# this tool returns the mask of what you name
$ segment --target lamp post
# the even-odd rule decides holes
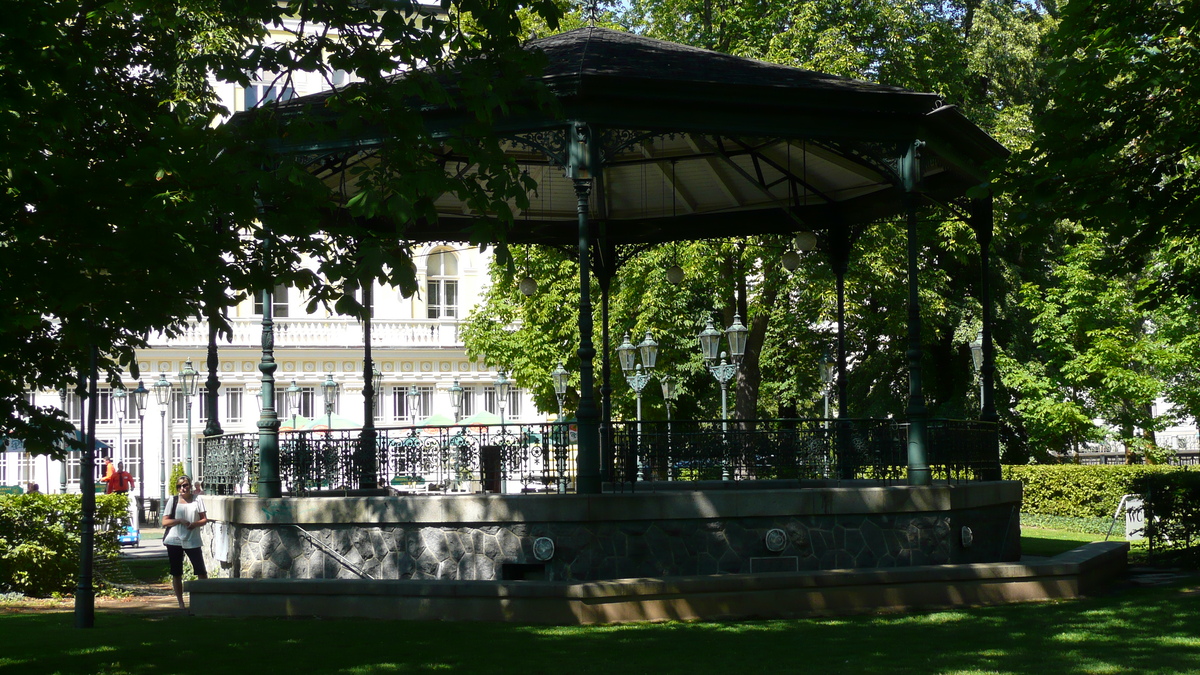
[[[193,465],[192,446],[192,398],[197,391],[198,373],[194,368],[189,357],[185,362],[184,368],[179,372],[180,392],[185,398],[186,408],[187,430],[185,465],[189,475],[195,479],[195,473]]]
[[[984,394],[984,386],[982,374],[983,356],[983,332],[981,328],[974,341],[969,343],[974,368],[979,380],[980,392],[980,404],[982,409]]]
[[[460,421],[461,414],[463,406],[464,390],[460,384],[459,379],[455,377],[452,384],[449,388],[450,400],[454,416],[454,420],[456,424]]]
[[[333,372],[326,372],[326,379],[321,386],[323,396],[325,412],[327,416],[327,432],[331,429],[332,425],[331,419],[333,410],[335,406],[340,386],[333,378]]]
[[[563,407],[569,379],[569,373],[565,368],[563,363],[561,360],[551,373],[558,409],[558,422],[563,423]]]
[[[125,461],[125,449],[123,443],[123,430],[128,401],[126,389],[122,383],[118,383],[112,390],[113,407],[117,417],[118,439],[117,449],[115,454],[117,464],[124,470],[123,465]]]
[[[505,423],[505,411],[508,397],[512,384],[512,380],[508,379],[505,370],[502,369],[498,371],[498,376],[494,383],[497,390],[498,404],[500,410],[501,422],[502,428]]]
[[[171,400],[172,392],[172,385],[166,378],[166,373],[160,373],[160,378],[153,386],[156,400],[160,407],[160,412],[162,435],[162,451],[160,459],[160,490],[159,519],[161,523],[162,511],[165,506],[167,473],[166,472],[166,465],[168,453],[165,418],[166,410]]]
[[[301,388],[300,389],[294,379],[291,384],[285,391],[285,404],[291,413],[292,419],[291,428],[294,434],[296,430],[296,420],[300,404]]]
[[[420,394],[417,385],[411,385],[409,390],[406,395],[407,409],[411,417],[411,426],[415,427],[418,422],[418,411],[420,398]]]
[[[552,437],[554,446],[555,462],[558,490],[560,494],[566,491],[566,470],[567,448],[569,441],[569,428],[563,417],[563,408],[570,375],[560,360],[556,367],[551,373],[552,380],[557,403],[558,414],[556,427]]]
[[[629,332],[625,336],[624,341],[617,349],[619,362],[627,382],[635,392],[638,436],[640,440],[642,413],[642,392],[652,377],[650,373],[655,367],[656,363],[658,343],[653,340],[651,332],[647,331],[645,337],[642,342],[635,346],[631,343]],[[639,353],[641,357],[641,363],[636,363],[636,358]]]
[[[748,330],[742,323],[739,315],[735,313],[732,325],[727,328],[724,333],[729,345],[728,355],[732,362],[726,363],[727,354],[720,351],[721,332],[716,330],[710,317],[704,330],[699,335],[701,350],[707,368],[721,386],[722,428],[723,432],[727,432],[727,394],[728,384],[735,374],[745,351]]]
[[[824,412],[824,420],[823,425],[828,429],[828,420],[830,416],[829,408],[830,391],[834,376],[836,366],[836,362],[830,354],[827,348],[823,354],[819,363],[820,375],[823,384]]]
[[[139,490],[138,501],[138,508],[139,526],[144,512],[143,507],[145,499],[145,467],[144,458],[145,454],[144,439],[144,412],[149,390],[144,387],[143,381],[139,379],[137,388],[132,393],[133,401],[138,414],[139,428],[138,486]]]

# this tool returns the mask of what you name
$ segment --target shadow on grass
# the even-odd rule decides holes
[[[254,672],[339,673],[481,673],[494,674],[731,673],[759,672],[854,673],[942,672],[967,673],[1084,673],[1107,672],[1171,673],[1200,671],[1200,592],[1180,587],[1124,590],[1110,596],[1070,602],[1017,605],[905,615],[732,623],[677,623],[584,627],[544,627],[486,624],[348,620],[205,619],[181,616],[160,619],[100,614],[93,629],[74,629],[72,614],[0,615],[0,673],[172,673],[205,675]]]

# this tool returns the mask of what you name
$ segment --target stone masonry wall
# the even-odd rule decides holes
[[[865,569],[963,562],[963,543],[949,513],[927,513],[708,519],[587,523],[526,523],[471,525],[305,525],[305,530],[352,565],[376,579],[433,579],[492,580],[523,575],[527,578],[573,581],[784,570]],[[257,578],[358,578],[346,566],[302,534],[295,525],[228,525],[228,562],[217,561],[214,528],[205,528],[205,553],[213,576]],[[972,535],[976,540],[1003,539],[1010,509],[1001,507],[975,516]],[[543,565],[533,556],[533,541],[544,536],[554,541],[554,556]],[[777,528],[787,533],[786,545],[779,552],[768,551],[765,540],[768,531]]]

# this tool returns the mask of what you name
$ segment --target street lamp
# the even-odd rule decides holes
[[[332,428],[332,424],[331,418],[333,410],[335,406],[340,387],[339,383],[333,381],[333,372],[326,372],[326,379],[321,386],[323,396],[325,412],[327,416],[327,430]]]
[[[125,417],[127,410],[127,393],[123,383],[117,383],[113,388],[112,395],[113,403],[113,407],[116,414],[118,425],[118,442],[116,454],[116,463],[124,470],[125,454],[125,449],[123,443],[123,432]]]
[[[137,477],[139,490],[138,501],[138,517],[140,526],[143,513],[145,494],[145,487],[144,458],[145,454],[144,441],[144,412],[149,390],[144,387],[143,381],[139,379],[137,388],[132,393],[133,402],[138,414],[139,422],[139,444],[138,473]]]
[[[553,384],[558,406],[558,422],[563,423],[563,407],[569,379],[569,373],[565,368],[563,362],[559,361],[558,365],[551,373]]]
[[[984,393],[983,389],[984,387],[981,371],[983,363],[983,332],[981,328],[975,339],[969,345],[971,352],[973,365],[978,377],[980,386],[980,404],[982,409]]]
[[[641,410],[642,392],[652,377],[650,373],[654,368],[656,364],[658,343],[653,340],[651,332],[647,331],[644,340],[635,347],[631,342],[630,333],[626,332],[624,341],[617,349],[620,365],[628,383],[635,392],[636,404],[636,411],[640,436],[640,430],[642,414]],[[641,357],[641,363],[636,363],[638,353]]]
[[[463,406],[464,390],[460,384],[459,379],[455,377],[452,384],[449,388],[450,400],[454,415],[454,420],[456,424],[460,421],[461,414]]]
[[[153,386],[156,400],[160,407],[160,411],[162,435],[162,451],[160,459],[160,489],[159,518],[161,523],[162,511],[165,505],[167,476],[166,467],[168,452],[165,418],[166,409],[171,400],[172,392],[172,385],[166,378],[165,372],[162,372],[158,381]]]
[[[497,392],[502,427],[505,423],[505,410],[510,389],[512,385],[512,380],[508,379],[505,370],[502,369],[498,371],[498,377],[494,382]]]
[[[825,425],[827,426],[830,415],[829,408],[829,404],[831,384],[834,378],[836,363],[827,348],[824,352],[819,365],[821,380],[823,384],[824,410]]]
[[[705,365],[721,386],[722,424],[723,432],[727,431],[727,394],[728,384],[736,372],[745,351],[748,330],[742,323],[739,315],[735,313],[733,324],[726,329],[724,333],[729,345],[728,355],[733,363],[726,363],[727,353],[719,351],[722,333],[716,329],[710,316],[705,329],[698,335]]]
[[[294,379],[291,384],[285,391],[285,404],[292,415],[292,423],[291,428],[294,433],[296,430],[296,420],[300,404],[301,390]]]
[[[418,421],[418,411],[420,399],[420,393],[417,385],[411,385],[406,395],[407,410],[411,418],[411,425],[415,427]]]
[[[184,368],[179,372],[178,377],[180,381],[180,393],[185,397],[187,425],[187,438],[185,464],[189,475],[195,479],[195,472],[193,464],[192,447],[192,398],[197,391],[198,373],[194,368],[189,357],[185,363]]]

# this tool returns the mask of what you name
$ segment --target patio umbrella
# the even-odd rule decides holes
[[[501,418],[497,415],[485,410],[479,412],[464,419],[459,423],[465,426],[488,426],[501,424]]]
[[[291,416],[280,418],[280,423],[279,432],[290,431],[305,429],[310,425],[315,423],[315,420],[299,415],[294,418]]]
[[[436,413],[421,421],[416,425],[421,427],[432,426],[452,426],[456,424],[453,419],[441,413]]]

